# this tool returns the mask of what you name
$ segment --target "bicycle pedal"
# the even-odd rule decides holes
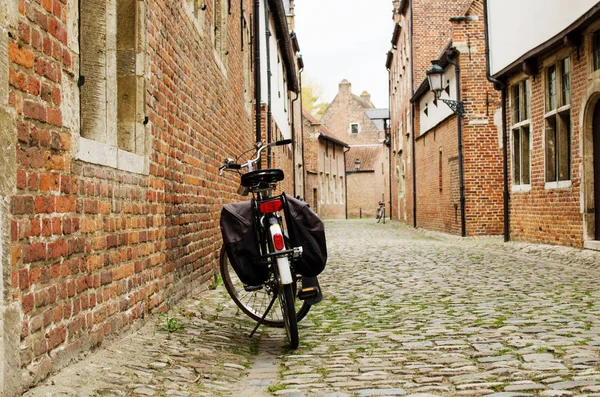
[[[316,287],[309,287],[301,289],[298,293],[298,299],[303,300],[305,300],[317,296],[319,291]]]
[[[244,285],[244,290],[248,292],[252,292],[257,291],[263,288],[265,286],[261,284],[261,285],[252,286],[250,285]]]

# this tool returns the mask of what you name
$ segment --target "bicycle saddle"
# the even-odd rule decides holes
[[[284,179],[284,172],[279,169],[267,169],[265,170],[259,170],[247,173],[241,176],[241,185],[245,187],[250,187],[257,186],[263,184],[267,184],[274,183],[280,181]]]

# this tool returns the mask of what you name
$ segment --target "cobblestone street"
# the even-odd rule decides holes
[[[28,396],[250,396],[325,397],[431,395],[456,396],[560,396],[600,394],[600,253],[561,247],[502,242],[501,238],[460,238],[418,231],[398,223],[377,224],[372,220],[327,222],[329,261],[321,280],[326,300],[314,307],[300,325],[300,348],[293,352],[287,351],[283,330],[262,328],[256,338],[247,338],[254,323],[236,309],[222,285],[181,303],[166,316],[157,317],[138,330],[92,354],[24,394]]]

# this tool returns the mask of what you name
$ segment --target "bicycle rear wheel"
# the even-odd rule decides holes
[[[259,322],[277,291],[274,291],[270,285],[275,285],[274,282],[265,284],[263,288],[253,291],[246,291],[244,285],[238,277],[230,262],[224,249],[221,249],[220,258],[220,271],[223,282],[227,291],[234,302],[243,312],[255,321]],[[275,327],[284,327],[285,323],[282,314],[280,303],[277,299],[263,323],[264,325]],[[302,300],[296,312],[296,320],[300,321],[306,316],[310,309],[311,305]],[[292,297],[295,297],[297,290],[301,288],[301,279],[297,278],[296,284],[292,284]]]
[[[278,299],[280,304],[282,315],[286,332],[290,345],[290,349],[297,349],[299,344],[298,328],[297,319],[294,314],[295,310],[294,304],[295,298],[293,284],[289,284],[285,285],[279,284],[280,292],[278,295]]]

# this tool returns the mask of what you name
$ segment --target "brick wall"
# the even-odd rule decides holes
[[[4,283],[5,306],[13,308],[10,335],[18,328],[17,338],[5,350],[18,352],[9,369],[20,380],[4,386],[14,391],[38,382],[76,356],[130,326],[151,312],[161,310],[211,279],[221,241],[217,220],[221,203],[233,200],[239,179],[233,173],[219,178],[217,168],[221,161],[250,147],[254,140],[252,117],[245,105],[242,41],[240,35],[240,2],[232,2],[226,30],[227,62],[216,60],[209,27],[214,15],[210,1],[202,19],[194,21],[184,9],[190,2],[146,1],[146,83],[144,110],[148,140],[144,153],[145,171],[131,172],[88,162],[81,156],[79,144],[79,81],[77,2],[69,0],[47,0],[35,2],[19,1],[12,15],[16,23],[6,26],[10,34],[6,47],[8,58],[8,105],[0,110],[1,138],[8,137],[13,124],[14,151],[2,154],[9,163],[13,157],[15,167],[3,167],[4,180],[14,179],[14,192],[9,199],[9,236],[2,265],[9,276]],[[244,1],[244,10],[252,10],[252,2]]]
[[[414,31],[412,51],[415,71],[415,87],[419,86],[425,78],[425,72],[431,65],[429,60],[438,58],[450,41],[459,54],[456,60],[460,64],[461,99],[464,103],[465,113],[462,124],[462,133],[466,230],[467,235],[496,235],[502,233],[503,223],[502,201],[503,197],[502,151],[499,132],[494,124],[494,117],[500,106],[500,97],[486,77],[485,45],[482,1],[455,2],[451,5],[441,2],[413,1],[413,19]],[[413,167],[416,167],[417,215],[417,226],[457,234],[461,234],[460,219],[457,124],[456,116],[451,117],[428,131],[419,131],[420,119],[419,109],[415,109],[415,164],[413,165],[411,137],[403,141],[404,129],[411,127],[410,112],[409,93],[402,93],[402,67],[405,42],[400,34],[390,74],[394,89],[392,95],[392,130],[395,134],[391,144],[399,146],[402,139],[402,155],[395,157],[396,167],[404,166],[405,185],[404,198],[399,200],[398,213],[401,219],[413,225]],[[450,22],[450,17],[463,15],[471,18],[466,21]],[[448,106],[440,102],[438,106]]]
[[[579,48],[560,46],[550,53],[536,58],[540,70],[534,75],[529,77],[531,84],[531,133],[532,137],[531,158],[531,179],[530,190],[518,191],[513,184],[514,173],[511,153],[509,170],[511,183],[510,218],[511,239],[583,247],[587,241],[594,239],[593,161],[584,161],[583,154],[591,160],[593,151],[592,130],[592,117],[600,90],[600,71],[593,72],[591,56],[591,33],[599,28],[600,24],[597,20],[583,36],[583,41]],[[571,106],[570,110],[571,130],[571,141],[570,185],[558,188],[546,186],[545,145],[545,120],[546,66],[568,56],[571,60]],[[527,78],[523,73],[510,78],[511,83]],[[508,126],[514,124],[509,106],[508,117]]]

